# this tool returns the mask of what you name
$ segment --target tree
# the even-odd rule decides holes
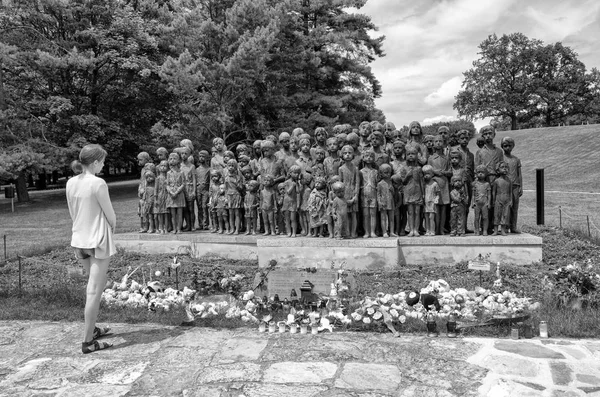
[[[480,51],[480,58],[473,62],[473,67],[464,73],[463,89],[458,93],[454,107],[458,112],[459,116],[463,116],[469,119],[491,117],[506,117],[511,119],[511,129],[516,129],[519,116],[527,118],[527,111],[530,107],[534,91],[533,78],[536,51],[542,44],[540,40],[530,39],[520,33],[512,33],[498,38],[495,34],[491,35],[479,45]]]
[[[268,0],[255,1],[243,0],[218,1],[208,0],[197,4],[186,13],[182,13],[173,21],[171,34],[183,43],[178,56],[169,58],[162,67],[161,75],[177,96],[183,99],[176,107],[186,121],[177,127],[198,140],[216,136],[226,138],[227,143],[258,138],[269,132],[297,127],[310,130],[316,127],[348,122],[355,124],[367,118],[380,118],[380,112],[375,108],[373,99],[381,94],[381,89],[368,64],[383,53],[381,49],[382,37],[372,38],[367,32],[377,29],[367,16],[347,11],[350,6],[362,6],[366,0],[356,1],[345,0],[333,2],[325,0],[282,1]],[[162,137],[173,126],[163,123],[157,129]]]
[[[157,73],[165,55],[158,46],[159,22],[154,22],[159,7],[151,0],[138,2],[143,5],[138,11],[118,0],[75,0],[63,1],[40,0],[33,2],[16,0],[12,7],[1,8],[0,51],[0,106],[4,107],[0,116],[0,152],[5,160],[26,152],[31,154],[30,158],[44,159],[39,164],[23,162],[19,169],[19,174],[64,169],[80,147],[87,143],[101,143],[109,153],[106,165],[123,166],[133,157],[140,143],[149,139],[150,128],[161,118],[167,119],[168,104],[172,99]],[[20,201],[27,200],[24,178],[18,178],[17,182]],[[3,168],[14,174],[4,163]],[[154,14],[144,19],[154,9]]]
[[[569,116],[582,113],[585,106],[588,87],[588,82],[585,65],[577,59],[577,54],[571,49],[560,42],[541,47],[535,53],[535,66],[532,83],[534,87],[532,98],[532,116],[538,118],[542,125],[551,126],[563,123]]]

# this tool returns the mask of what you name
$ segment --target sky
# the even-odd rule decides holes
[[[454,120],[458,115],[453,108],[454,99],[461,87],[464,72],[472,67],[472,62],[478,58],[478,45],[491,34],[500,35],[521,32],[531,39],[540,39],[546,44],[561,42],[575,51],[588,70],[593,67],[600,68],[600,1],[595,0],[381,0],[370,0],[358,12],[369,15],[379,30],[373,34],[386,36],[383,46],[386,56],[372,63],[371,67],[383,88],[382,96],[375,100],[376,106],[384,112],[387,121],[391,121],[399,128],[415,120],[425,125],[440,121]],[[478,129],[490,120],[475,120]]]

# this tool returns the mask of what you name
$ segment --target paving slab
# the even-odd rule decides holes
[[[147,324],[141,325],[111,324],[114,334],[104,339],[115,344],[113,348],[85,355],[80,350],[81,323],[10,321],[0,321],[0,329],[4,336],[0,348],[0,396],[102,396],[277,397],[296,396],[337,397],[442,396],[600,396],[600,341],[594,340],[557,339],[516,341],[508,339],[476,338],[428,338],[422,335],[402,334],[400,338],[393,337],[391,333],[337,332],[314,335],[258,333],[255,329],[213,329],[201,327],[176,327]],[[40,329],[51,341],[40,338]]]

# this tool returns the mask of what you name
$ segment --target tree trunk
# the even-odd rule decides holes
[[[30,198],[28,193],[26,175],[26,171],[21,171],[18,176],[16,180],[16,185],[17,201],[20,202],[26,202],[30,201]]]
[[[513,116],[511,116],[511,130],[517,130],[518,127],[517,122],[517,116],[515,115]]]
[[[36,190],[45,190],[47,187],[46,178],[46,174],[47,173],[43,172],[39,174],[38,175],[38,179],[36,185]]]

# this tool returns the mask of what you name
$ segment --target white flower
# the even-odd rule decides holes
[[[375,320],[379,320],[383,315],[380,311],[376,311],[373,315],[373,319]]]
[[[406,322],[406,316],[404,315],[400,315],[398,319],[401,324],[402,322],[402,324]]]
[[[363,317],[362,319],[363,323],[368,324],[370,324],[371,323],[371,319],[368,317]]]

